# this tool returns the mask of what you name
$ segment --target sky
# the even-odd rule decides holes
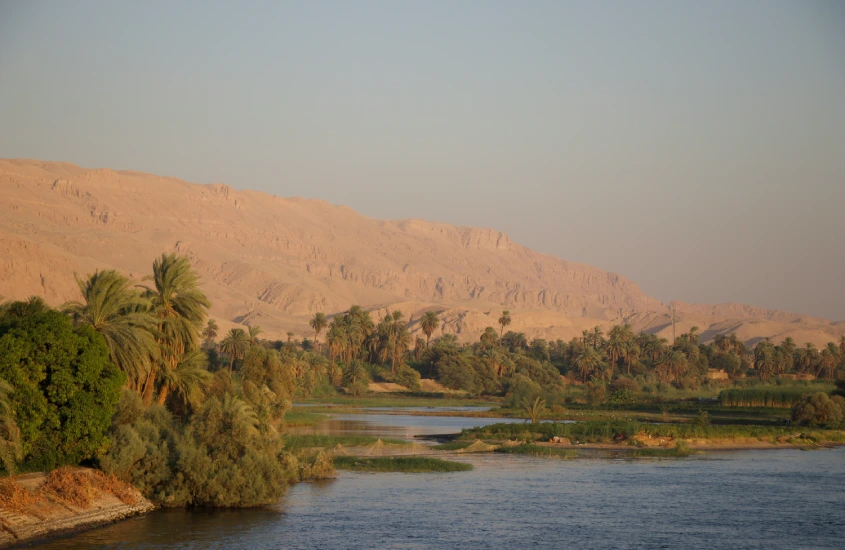
[[[319,198],[377,218],[412,218],[499,229],[530,248],[622,274],[657,299],[705,303],[738,302],[843,320],[845,308],[845,3],[835,1],[498,1],[488,0],[436,1],[168,2],[0,0],[0,156],[67,161],[83,166],[138,170],[204,183],[219,182],[278,195]]]

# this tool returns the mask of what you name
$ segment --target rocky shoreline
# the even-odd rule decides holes
[[[16,476],[5,483],[14,483],[16,490],[23,489],[28,493],[21,493],[25,498],[10,499],[0,506],[0,548],[12,547],[105,525],[152,511],[156,507],[133,488],[126,486],[117,496],[106,490],[93,490],[89,488],[90,502],[84,504],[74,503],[42,489],[47,481],[48,474],[38,472]],[[77,469],[85,475],[93,475],[89,470]]]

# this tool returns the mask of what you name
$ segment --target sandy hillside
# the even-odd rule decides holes
[[[98,268],[115,268],[139,280],[150,272],[153,259],[166,250],[190,255],[213,303],[212,314],[224,328],[247,322],[261,325],[269,336],[308,335],[307,319],[318,310],[332,315],[356,303],[382,314],[388,309],[401,309],[413,322],[427,308],[442,312],[443,328],[465,340],[477,338],[486,326],[494,326],[503,308],[512,310],[512,328],[533,337],[568,339],[593,326],[630,321],[636,329],[672,334],[666,305],[644,294],[636,284],[618,275],[529,250],[497,231],[414,220],[386,221],[367,218],[350,209],[321,201],[277,197],[253,191],[237,191],[223,184],[203,185],[143,173],[82,168],[69,164],[16,159],[0,161],[0,294],[8,299],[40,294],[56,305],[77,297],[73,273],[86,274]],[[736,304],[714,306],[678,304],[679,328],[697,324],[708,338],[732,329],[749,341],[768,336],[776,339],[788,336],[820,344],[845,334],[845,324]]]

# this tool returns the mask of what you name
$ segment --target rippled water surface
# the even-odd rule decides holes
[[[335,481],[293,486],[277,506],[258,510],[220,511],[165,510],[40,546],[46,548],[461,548],[762,548],[845,548],[845,447],[832,450],[811,451],[787,450],[722,452],[677,459],[596,460],[587,459],[565,460],[489,454],[460,457],[476,466],[472,472],[441,474],[372,474],[341,472]],[[444,417],[409,417],[442,423]]]

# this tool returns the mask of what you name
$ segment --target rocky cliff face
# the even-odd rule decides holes
[[[412,303],[417,307],[480,313],[496,319],[502,308],[521,311],[541,310],[553,313],[552,328],[571,318],[596,320],[600,322],[619,321],[647,312],[665,313],[667,308],[624,277],[529,250],[498,231],[411,220],[383,221],[363,217],[350,209],[315,200],[286,199],[250,191],[241,192],[222,184],[202,185],[135,172],[118,172],[104,169],[88,170],[69,164],[22,160],[0,160],[0,294],[13,299],[41,293],[54,305],[77,296],[72,273],[86,274],[98,268],[116,268],[138,279],[150,271],[153,259],[166,250],[190,255],[214,304],[212,314],[225,323],[258,322],[272,335],[292,330],[307,334],[307,317],[315,312],[338,313],[354,303],[371,308]],[[794,316],[735,305],[724,313],[788,322]],[[678,309],[714,321],[726,316],[708,306],[684,306]]]

